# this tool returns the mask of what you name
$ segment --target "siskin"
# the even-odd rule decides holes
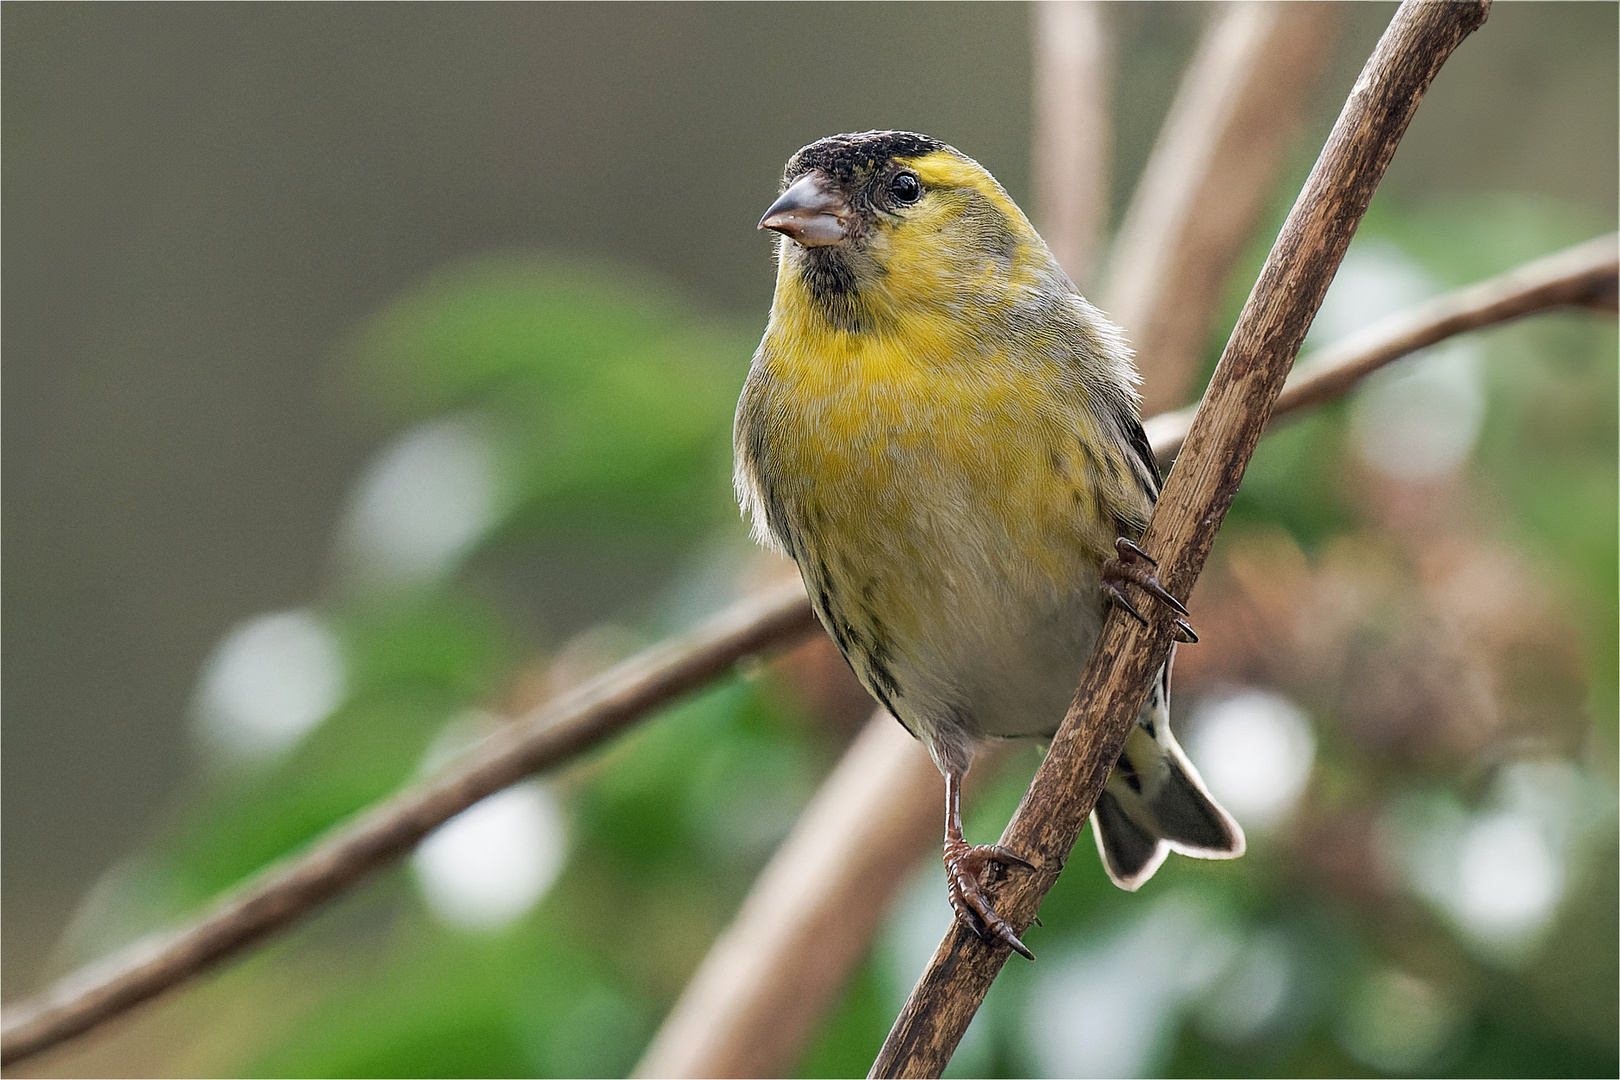
[[[1137,376],[1123,334],[1079,293],[1024,215],[987,170],[949,145],[909,132],[877,131],[828,137],[799,150],[786,165],[782,192],[759,224],[778,233],[776,286],[769,321],[742,393],[734,427],[735,485],[757,540],[795,559],[817,615],[865,687],[925,745],[948,782],[944,855],[952,908],[969,929],[1032,955],[987,900],[980,875],[992,865],[1030,865],[1000,845],[968,846],[960,828],[960,788],[978,745],[986,738],[1051,735],[1066,712],[1111,600],[1140,618],[1123,589],[1130,582],[1185,614],[1152,574],[1151,562],[1137,547],[1162,480],[1138,416]],[[1202,857],[1236,857],[1246,845],[1238,824],[1213,801],[1169,730],[1169,663],[1158,675],[1091,819],[1110,878],[1126,890],[1140,887],[1172,849]]]

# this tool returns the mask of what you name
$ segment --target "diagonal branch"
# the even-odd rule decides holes
[[[919,743],[881,708],[857,736],[758,878],[730,925],[717,939],[631,1075],[639,1077],[739,1077],[787,1075],[824,1009],[845,983],[849,970],[862,960],[890,901],[911,875],[918,857],[937,843],[938,811],[944,800],[943,779]]]
[[[581,753],[681,692],[723,672],[734,659],[788,643],[814,627],[802,590],[785,585],[780,593],[746,600],[685,638],[656,647],[595,679],[565,698],[545,704],[477,751],[478,759],[380,805],[298,857],[262,873],[185,929],[144,942],[71,975],[40,997],[6,1008],[4,1054],[8,1064],[51,1047],[133,1007],[276,931],[410,847],[361,842],[364,837],[403,836],[395,817],[424,834],[481,796],[477,794],[500,776],[522,777],[524,767],[546,768]],[[1284,390],[1273,418],[1334,398],[1377,367],[1447,337],[1561,305],[1603,307],[1620,282],[1616,235],[1598,238],[1397,314],[1326,350]],[[1175,456],[1191,417],[1171,412],[1146,423],[1156,453],[1162,459]],[[937,783],[937,770],[919,754],[920,769],[891,765],[896,782],[887,782],[876,816],[893,815],[903,784],[914,774]],[[930,796],[922,808],[926,844],[932,844],[938,800]]]
[[[714,945],[636,1068],[635,1075],[676,1077],[785,1075],[849,970],[865,956],[880,917],[915,866],[936,845],[943,780],[921,746],[881,709],[847,751],[767,866],[731,923]],[[1272,411],[1272,421],[1339,397],[1378,368],[1445,338],[1565,305],[1589,306],[1614,292],[1620,279],[1620,237],[1610,233],[1403,311],[1317,353],[1308,367],[1290,379]],[[1166,462],[1178,452],[1193,417],[1191,410],[1157,416],[1145,424],[1156,455]]]
[[[1577,306],[1602,310],[1615,291],[1620,234],[1608,234],[1527,263],[1491,279],[1441,295],[1386,318],[1315,353],[1306,367],[1292,372],[1272,410],[1273,425],[1281,416],[1340,397],[1362,378],[1386,364],[1455,335],[1516,319],[1528,314],[1560,306]],[[1144,425],[1157,458],[1166,463],[1179,454],[1197,410],[1187,409],[1155,416]]]
[[[1242,311],[1141,544],[1158,557],[1161,578],[1173,594],[1189,595],[1316,310],[1421,98],[1447,57],[1486,18],[1486,3],[1405,0],[1364,68]],[[1121,751],[1154,671],[1168,659],[1172,641],[1168,613],[1156,610],[1154,625],[1141,628],[1116,613],[1108,617],[1068,713],[1001,842],[1034,865],[1033,871],[1014,873],[996,893],[996,909],[1020,933],[1031,924],[1041,900],[1054,882]],[[955,923],[906,1003],[872,1068],[872,1076],[939,1076],[1008,954],[1005,944],[988,945]]]
[[[739,602],[687,634],[650,648],[496,732],[458,764],[431,780],[378,803],[304,852],[270,867],[222,899],[199,920],[179,930],[150,937],[66,977],[40,997],[6,1008],[0,1062],[8,1065],[83,1032],[213,965],[223,958],[284,927],[377,868],[408,851],[437,826],[492,793],[594,746],[651,710],[727,671],[738,659],[799,638],[818,628],[801,585],[795,580]]]

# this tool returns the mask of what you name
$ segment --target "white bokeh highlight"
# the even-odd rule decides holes
[[[1215,799],[1228,809],[1245,829],[1263,833],[1284,821],[1306,789],[1314,762],[1315,740],[1308,717],[1291,701],[1273,692],[1250,689],[1202,702],[1191,720],[1187,751]]]
[[[1604,799],[1572,764],[1556,760],[1513,763],[1500,772],[1487,805],[1472,812],[1452,798],[1413,796],[1394,805],[1383,828],[1389,857],[1412,891],[1427,901],[1453,924],[1466,944],[1483,957],[1512,967],[1527,961],[1551,925],[1570,883],[1574,862],[1582,850],[1584,836],[1601,815],[1594,810]]]
[[[204,665],[195,708],[200,737],[213,752],[229,760],[269,759],[288,750],[341,704],[345,686],[345,668],[338,638],[322,619],[306,609],[262,615],[239,624],[227,634]]]
[[[1457,918],[1479,934],[1498,940],[1536,931],[1550,919],[1564,890],[1563,865],[1535,820],[1523,814],[1508,812],[1484,815],[1471,822],[1463,832],[1457,855],[1455,890],[1449,904]]]
[[[1240,1046],[1256,1041],[1276,1029],[1283,1019],[1301,982],[1301,975],[1293,947],[1282,933],[1268,929],[1251,933],[1238,949],[1224,971],[1200,1002],[1196,1017],[1199,1030],[1208,1037],[1229,1045]]]
[[[1186,1003],[1209,987],[1228,965],[1235,946],[1205,905],[1190,897],[1170,896],[1148,907],[1131,924],[1077,952],[1044,959],[1033,980],[1023,1015],[1025,1042],[1040,1075],[1054,1077],[1136,1077],[1155,1071],[1174,1033],[1174,1023]]]
[[[545,895],[563,868],[567,850],[567,836],[562,811],[550,789],[533,780],[495,793],[442,825],[422,842],[411,861],[413,873],[428,907],[439,920],[460,930],[495,931],[523,916]]]
[[[1375,471],[1397,480],[1416,482],[1434,481],[1455,472],[1467,461],[1480,435],[1487,402],[1481,353],[1475,343],[1465,337],[1425,349],[1366,378],[1354,394],[1350,420],[1352,443],[1362,461]],[[1440,287],[1421,267],[1394,244],[1374,238],[1351,245],[1314,321],[1307,342],[1310,347],[1335,342],[1436,294]]]
[[[1379,237],[1360,238],[1350,246],[1309,330],[1306,345],[1311,348],[1333,343],[1438,293],[1441,289],[1435,280],[1396,245]]]
[[[1417,354],[1405,364],[1384,369],[1365,380],[1356,396],[1351,415],[1351,434],[1358,454],[1370,468],[1394,479],[1416,483],[1440,479],[1457,471],[1469,458],[1481,432],[1487,404],[1482,359],[1476,346],[1468,340],[1455,340]]]
[[[351,571],[362,583],[391,587],[425,585],[451,571],[496,522],[500,507],[497,453],[487,430],[467,417],[447,417],[423,424],[403,434],[379,454],[363,473],[342,531],[342,542]]]

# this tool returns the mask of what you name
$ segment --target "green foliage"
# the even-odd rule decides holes
[[[394,911],[381,954],[329,958],[294,1038],[266,1047],[249,1070],[255,1075],[314,1076],[619,1075],[631,1068],[661,1011],[807,797],[818,745],[761,683],[730,680],[678,706],[564,775],[560,784],[571,793],[575,857],[544,903],[510,926],[479,932],[442,928],[413,903],[399,911],[400,875],[384,885]],[[735,843],[738,820],[754,823],[745,843]],[[370,922],[360,914],[364,897],[349,902],[353,922]],[[326,930],[343,940],[354,932],[340,926]]]
[[[1318,551],[1325,542],[1354,528],[1357,516],[1346,498],[1342,476],[1338,474],[1343,455],[1344,409],[1336,402],[1286,424],[1263,439],[1250,462],[1224,528],[1282,526],[1306,551]]]
[[[233,766],[206,779],[162,849],[185,908],[196,905],[271,862],[299,848],[325,830],[395,790],[415,773],[424,748],[452,714],[491,689],[505,658],[499,622],[492,612],[448,597],[356,613],[346,628],[351,686],[346,702],[286,756],[265,766]]]
[[[497,421],[513,502],[508,538],[558,532],[576,542],[667,543],[672,536],[690,538],[729,511],[729,419],[751,347],[747,333],[697,318],[656,283],[596,266],[505,259],[456,268],[390,305],[351,345],[360,379],[397,415],[418,418],[473,408]]]
[[[362,392],[403,423],[471,413],[494,430],[504,493],[498,519],[469,554],[483,580],[454,574],[397,597],[336,588],[324,606],[343,643],[348,685],[342,706],[280,759],[216,768],[174,812],[172,825],[118,887],[149,924],[175,918],[416,777],[447,724],[498,704],[547,631],[548,612],[490,601],[490,569],[535,548],[679,564],[735,518],[727,478],[730,415],[745,367],[750,335],[699,317],[657,286],[596,267],[503,260],[454,269],[392,304],[351,343]],[[569,857],[559,879],[533,909],[502,926],[470,931],[441,923],[401,871],[349,897],[263,960],[234,970],[219,992],[240,1002],[292,994],[292,1018],[280,1025],[227,1024],[219,1067],[260,1076],[618,1075],[626,1072],[830,763],[833,742],[772,679],[731,677],[663,711],[549,780],[568,817]],[[1288,833],[1253,835],[1248,856],[1231,864],[1174,858],[1136,895],[1113,888],[1084,834],[1028,938],[1043,964],[1008,966],[957,1069],[1016,1076],[1038,1068],[1024,1029],[1045,972],[1125,931],[1161,902],[1191,903],[1206,936],[1235,951],[1257,941],[1281,942],[1290,964],[1289,1002],[1261,1031],[1236,1039],[1217,1022],[1220,981],[1171,1005],[1151,1066],[1169,1075],[1378,1075],[1347,1050],[1342,1027],[1368,972],[1414,968],[1443,989],[1464,1019],[1425,1069],[1442,1076],[1613,1073],[1613,896],[1583,878],[1541,961],[1503,969],[1474,957],[1442,920],[1403,899],[1392,917],[1354,889],[1325,894],[1312,840]],[[1616,346],[1613,326],[1566,314],[1483,334],[1488,409],[1467,477],[1496,539],[1540,554],[1537,563],[1579,622],[1590,712],[1613,746],[1616,692]],[[1305,416],[1266,439],[1247,474],[1221,542],[1285,532],[1309,561],[1379,530],[1358,490],[1350,404]],[[1553,206],[1500,199],[1414,210],[1375,206],[1361,237],[1392,242],[1444,286],[1476,280],[1587,234]],[[1327,687],[1306,702],[1317,726],[1318,758],[1308,802],[1319,819],[1369,830],[1368,815],[1416,781],[1467,788],[1454,761],[1396,764],[1394,751],[1358,744]],[[868,1066],[904,989],[882,947],[854,976],[796,1069],[800,1076],[860,1075]],[[1038,754],[1013,760],[969,810],[968,834],[988,840],[1013,811]],[[1399,625],[1371,623],[1357,648],[1399,652]],[[1514,1007],[1525,999],[1560,1001],[1557,1020]]]

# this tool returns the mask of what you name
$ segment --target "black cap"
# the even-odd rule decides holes
[[[927,136],[907,131],[879,130],[830,136],[803,147],[788,161],[784,174],[784,182],[789,183],[817,168],[846,183],[896,158],[912,158],[948,148],[945,143]]]

